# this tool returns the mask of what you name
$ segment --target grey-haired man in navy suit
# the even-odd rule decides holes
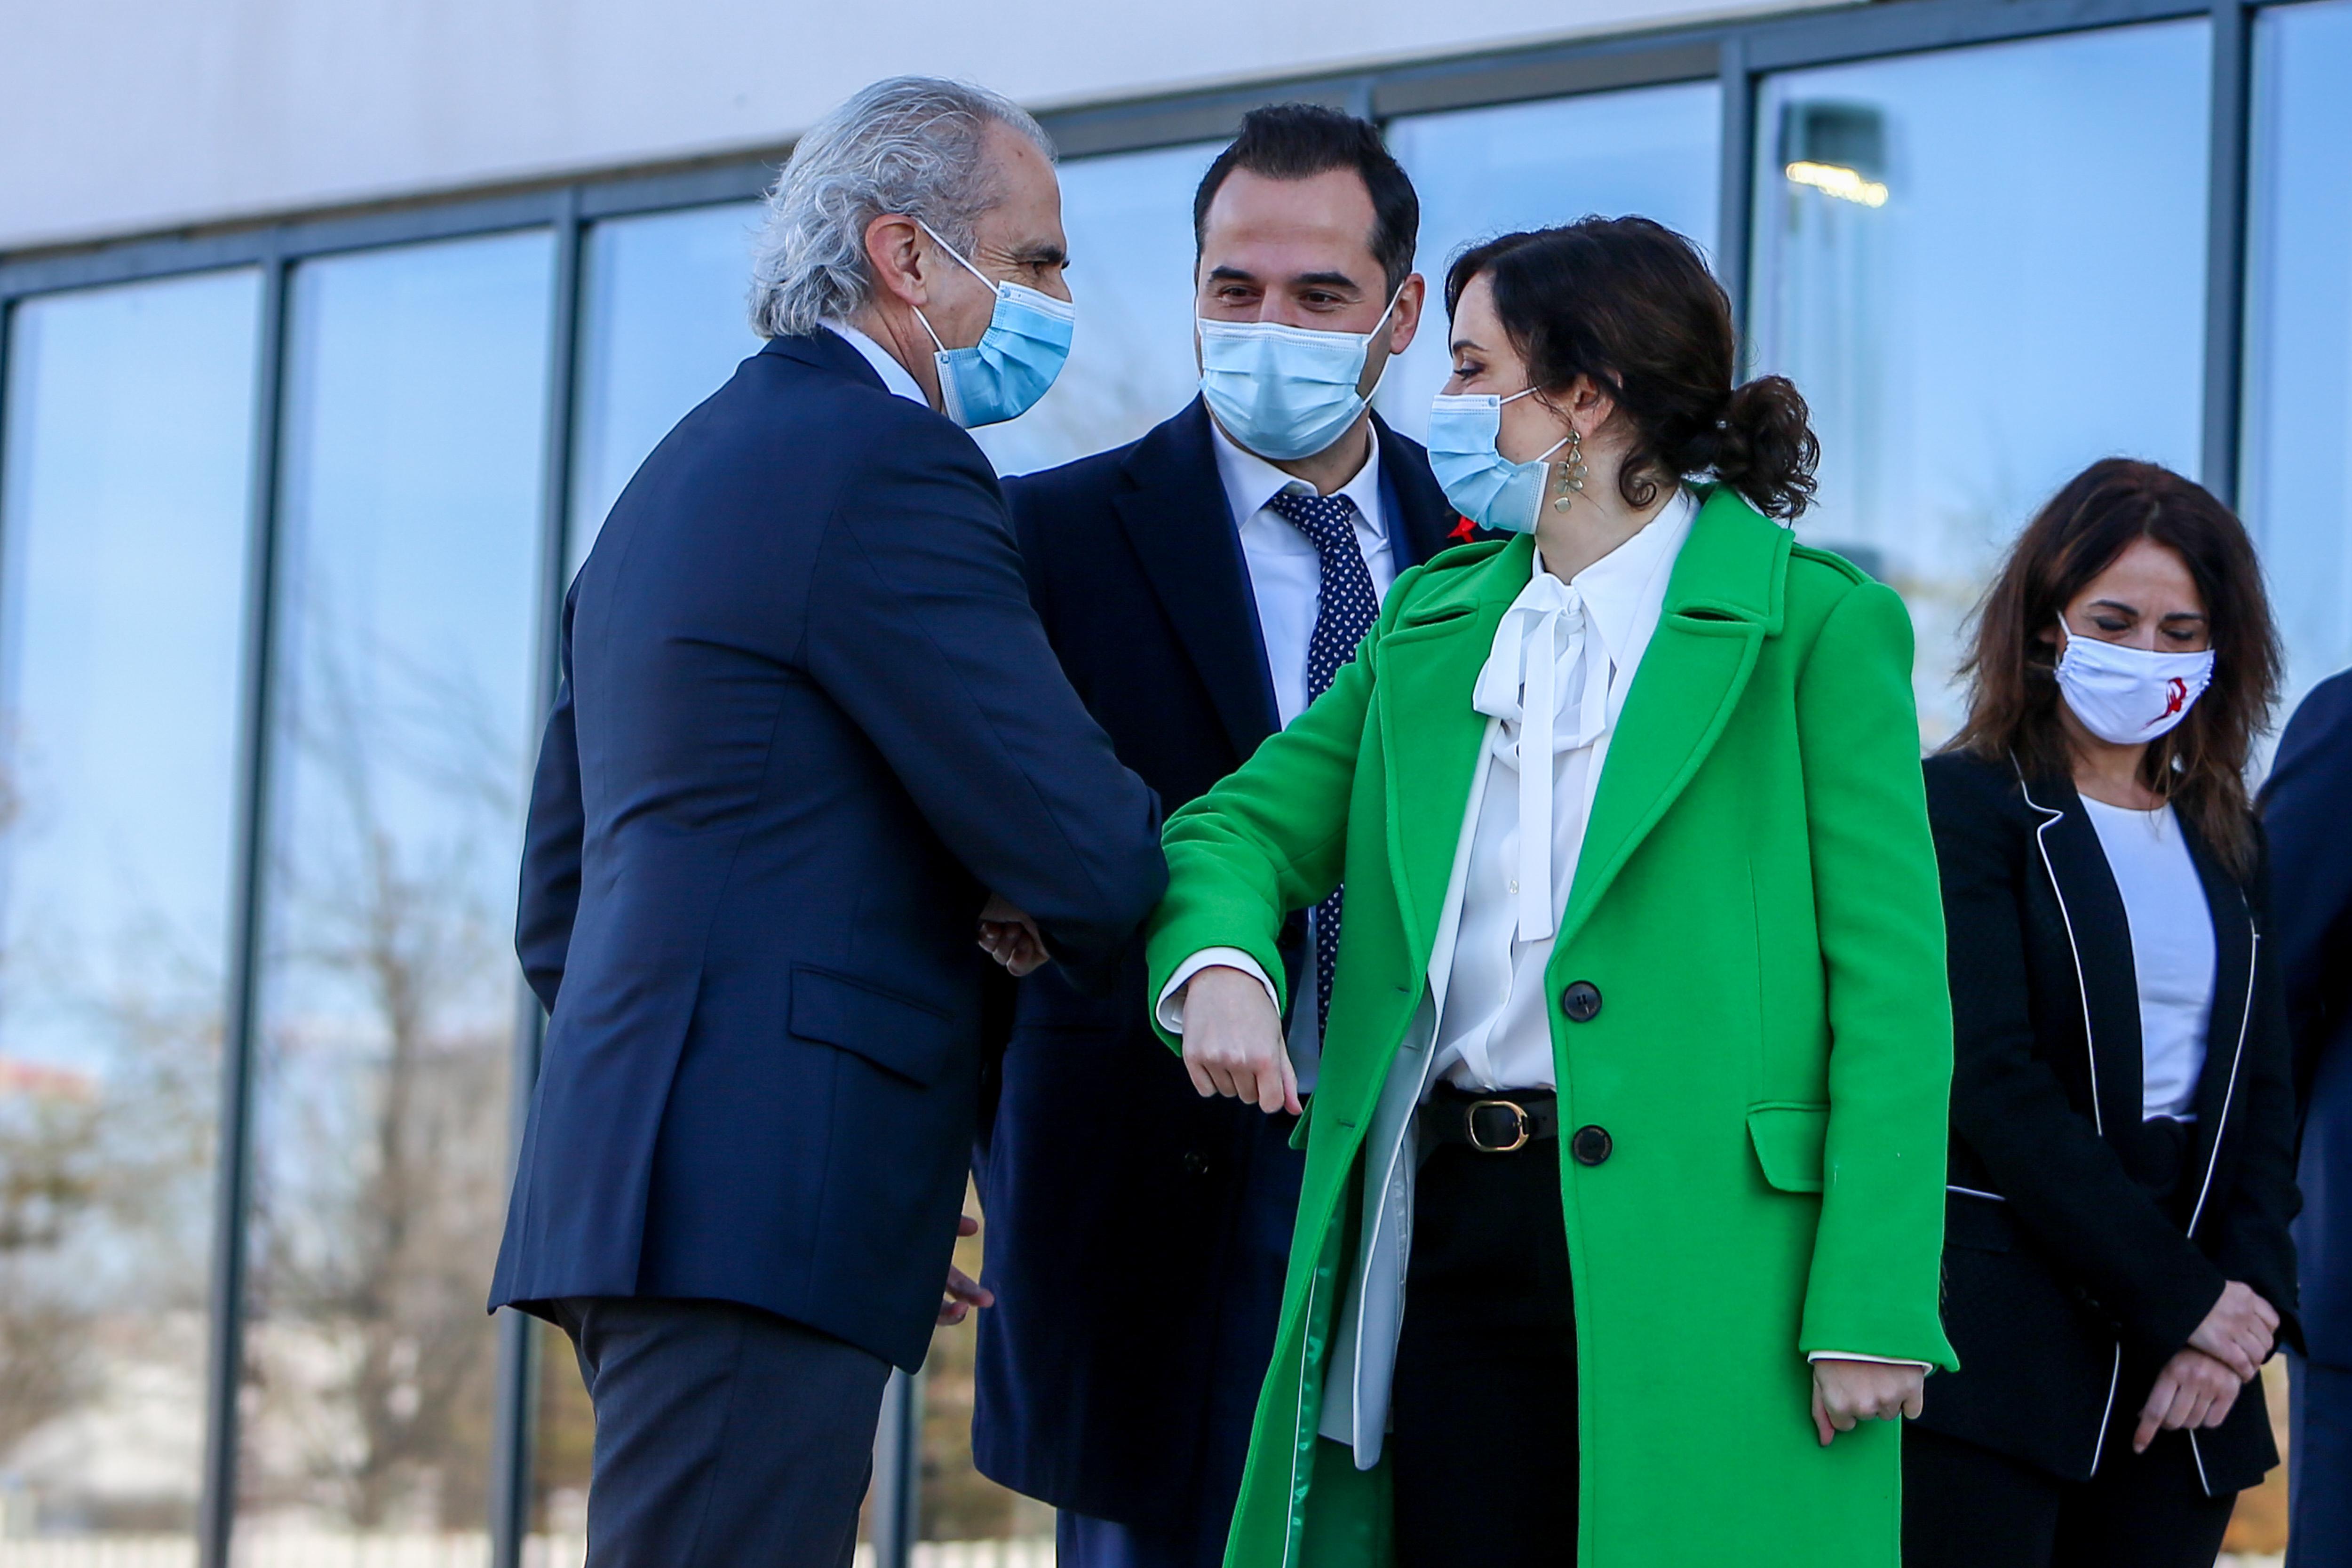
[[[1255,111],[1202,182],[1194,208],[1204,395],[1131,445],[1007,484],[1033,598],[1065,669],[1123,760],[1173,808],[1207,790],[1307,704],[1352,651],[1396,574],[1437,552],[1462,524],[1432,479],[1424,452],[1368,411],[1368,395],[1421,324],[1425,283],[1412,268],[1419,207],[1411,184],[1368,122],[1320,108],[1287,104]],[[1201,1094],[1149,1029],[1139,943],[1112,996],[1084,997],[1049,972],[1024,982],[982,1168],[990,1237],[984,1277],[998,1303],[982,1321],[974,1455],[993,1479],[1058,1505],[1064,1568],[1212,1568],[1221,1561],[1258,1391],[1271,1350],[1303,1161],[1286,1143],[1296,1119]],[[1291,1047],[1301,1091],[1311,1090],[1320,1028],[1319,984],[1344,911],[1336,900],[1293,928]],[[1298,375],[1232,374],[1235,362],[1280,368],[1294,347]]]

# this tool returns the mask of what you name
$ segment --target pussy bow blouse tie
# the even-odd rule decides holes
[[[1517,775],[1518,826],[1516,880],[1518,942],[1549,939],[1555,931],[1559,912],[1552,889],[1556,758],[1592,743],[1607,727],[1607,660],[1579,589],[1540,569],[1505,613],[1474,689],[1473,706],[1478,712],[1501,721],[1493,755],[1513,766]]]

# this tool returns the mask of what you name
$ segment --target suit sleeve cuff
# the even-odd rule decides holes
[[[1260,964],[1244,951],[1230,948],[1210,948],[1195,953],[1180,964],[1160,994],[1155,1007],[1159,1025],[1171,1035],[1181,1036],[1183,1031],[1183,993],[1192,977],[1205,968],[1222,966],[1238,970],[1255,978],[1265,988],[1277,1016],[1281,1010],[1281,1000],[1273,984]]]
[[[1828,1350],[1810,1352],[1807,1357],[1809,1363],[1825,1361],[1844,1361],[1911,1367],[1926,1372],[1933,1371],[1930,1363],[1912,1359],[1885,1357]]]

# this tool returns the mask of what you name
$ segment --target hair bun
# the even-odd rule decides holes
[[[1793,520],[1806,510],[1815,491],[1820,445],[1810,426],[1808,404],[1793,384],[1785,377],[1770,374],[1736,387],[1729,395],[1711,441],[1703,441],[1717,478],[1741,492],[1765,515]]]

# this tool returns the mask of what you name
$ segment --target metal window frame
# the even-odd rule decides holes
[[[596,222],[760,196],[789,150],[786,144],[647,170],[624,171],[0,257],[0,399],[5,399],[12,307],[32,296],[247,266],[262,271],[243,677],[236,852],[221,1088],[199,1551],[204,1568],[226,1568],[234,1517],[252,1160],[253,1089],[266,856],[287,303],[292,268],[315,257],[545,226],[557,237],[540,541],[539,692],[551,700],[570,513],[580,332],[580,270],[588,228]],[[1643,29],[1056,109],[1040,115],[1066,158],[1116,154],[1227,136],[1248,108],[1289,99],[1325,102],[1379,120],[1714,78],[1722,88],[1718,269],[1743,321],[1749,299],[1759,81],[1778,71],[2201,16],[2212,26],[2201,477],[2225,501],[2236,499],[2244,353],[2251,37],[2256,10],[2304,0],[1885,0]],[[491,1534],[495,1568],[517,1568],[529,1520],[537,1364],[531,1323],[508,1312],[499,1326]],[[513,1047],[516,1136],[537,1068],[541,1016],[523,991]],[[890,1452],[911,1456],[903,1431]]]

